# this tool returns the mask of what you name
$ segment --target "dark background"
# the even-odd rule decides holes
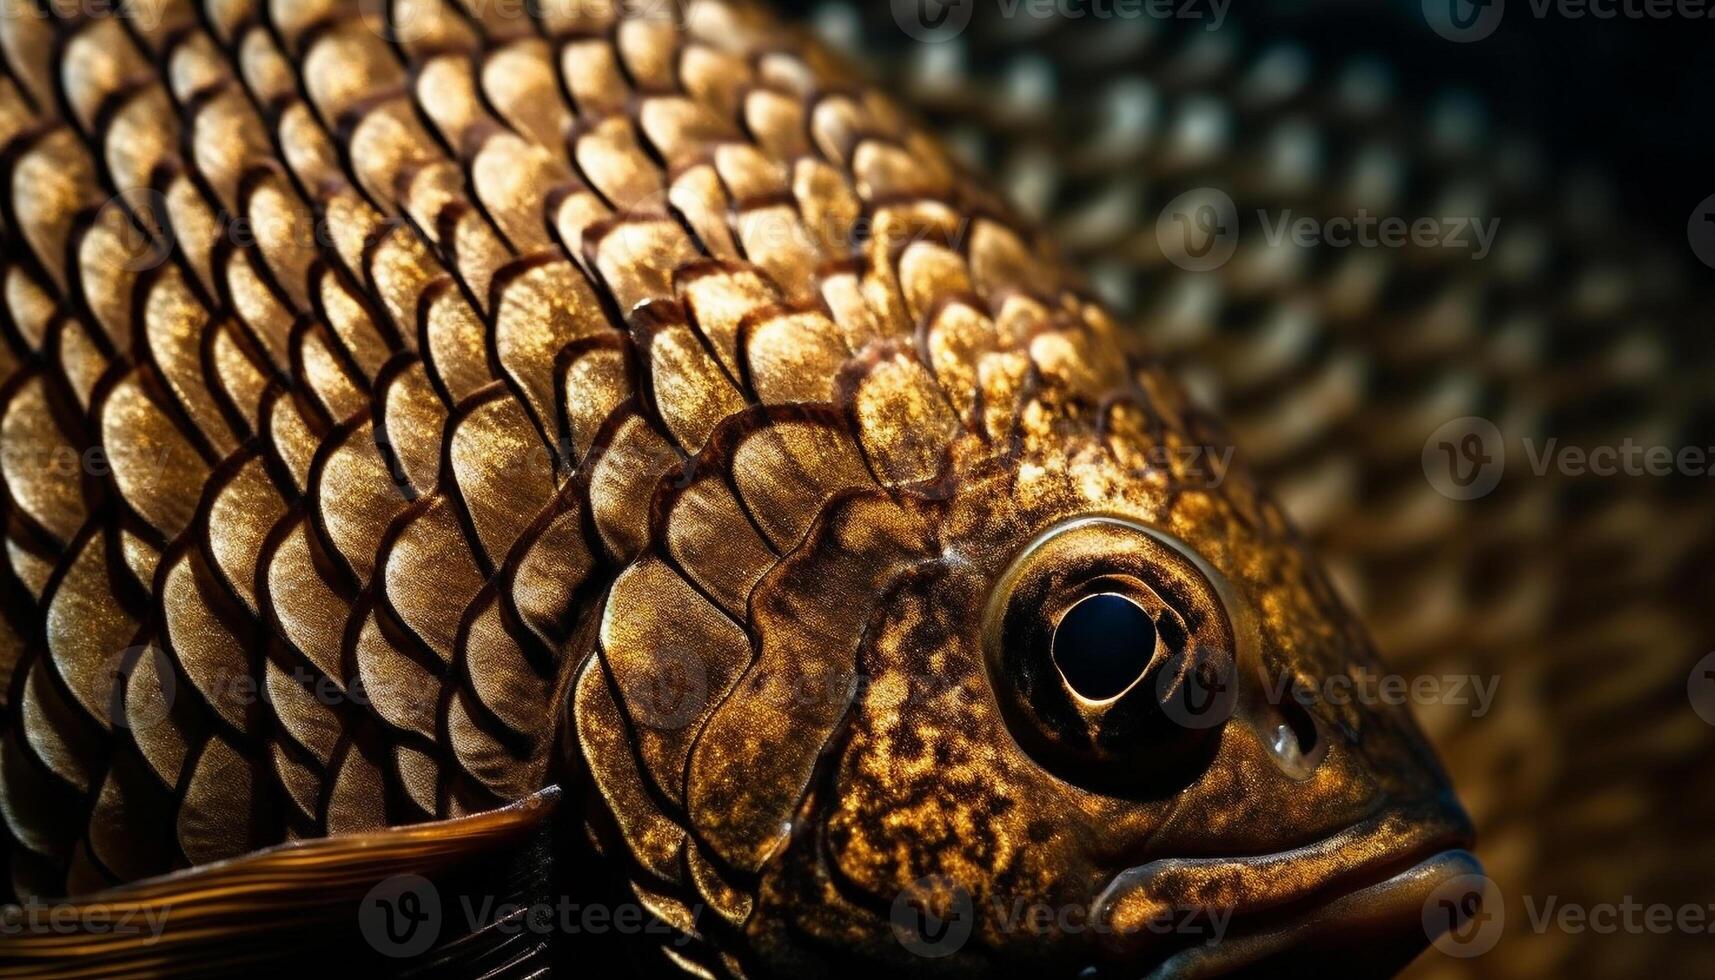
[[[1395,82],[1401,92],[1427,98],[1450,86],[1467,89],[1488,105],[1492,120],[1533,134],[1562,166],[1586,164],[1604,171],[1640,221],[1682,241],[1691,212],[1715,187],[1715,19],[1566,19],[1553,13],[1538,20],[1529,0],[1510,0],[1496,33],[1480,41],[1460,44],[1444,40],[1427,27],[1419,0],[1309,0],[1267,5],[1236,0],[1230,15],[1283,33],[1333,62],[1368,50],[1384,56],[1399,69]]]
[[[1454,44],[1429,28],[1420,0],[1232,0],[1223,29],[1254,40],[1292,41],[1312,54],[1315,63],[1327,67],[1370,55],[1392,67],[1396,104],[1424,106],[1450,94],[1464,94],[1485,110],[1492,129],[1526,134],[1541,148],[1553,174],[1566,175],[1586,171],[1602,176],[1632,220],[1660,235],[1697,275],[1715,284],[1715,271],[1697,262],[1686,244],[1686,225],[1698,203],[1715,190],[1715,18],[1566,18],[1553,11],[1536,18],[1531,0],[1508,0],[1498,30],[1480,41]],[[862,0],[869,46],[910,48],[913,42],[890,24],[889,0]],[[777,0],[786,11],[808,20],[841,0]],[[997,0],[975,0],[974,22],[995,23]],[[1660,0],[1584,0],[1608,7]],[[1209,0],[1172,0],[1208,9]],[[1067,0],[1086,5],[1104,0]]]

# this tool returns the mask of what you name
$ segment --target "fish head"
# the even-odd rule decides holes
[[[1182,409],[1142,413],[1174,424],[1069,426],[916,491],[860,494],[830,507],[814,536],[757,590],[752,613],[766,644],[771,628],[805,652],[836,636],[855,651],[856,679],[793,818],[763,869],[748,935],[781,970],[891,969],[909,975],[1207,976],[1251,968],[1280,971],[1313,954],[1354,975],[1391,975],[1438,936],[1424,911],[1436,891],[1482,870],[1468,851],[1472,829],[1428,743],[1400,699],[1363,696],[1383,674],[1369,638],[1285,517],[1207,424]],[[788,616],[780,595],[795,588],[810,616]]]

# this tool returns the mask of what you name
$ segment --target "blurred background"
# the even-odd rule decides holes
[[[1715,88],[1715,3],[1628,0],[1290,0],[1233,4],[1226,0],[822,0],[785,6],[920,112],[1027,215],[1050,228],[1094,289],[1135,325],[1140,347],[1165,358],[1218,413],[1317,546],[1395,670],[1432,681],[1440,696],[1412,699],[1481,831],[1480,851],[1501,900],[1478,930],[1421,958],[1413,977],[1715,977],[1715,505],[1715,132],[1707,104]],[[1491,684],[1492,702],[1453,691]]]

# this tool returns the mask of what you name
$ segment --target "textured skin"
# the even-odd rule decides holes
[[[126,20],[61,18],[10,7],[0,36],[7,319],[4,405],[9,687],[0,792],[20,895],[76,894],[276,843],[484,812],[563,776],[588,787],[587,836],[652,912],[692,941],[664,952],[685,969],[752,974],[934,965],[903,950],[888,929],[887,905],[926,876],[958,881],[986,912],[956,969],[973,974],[1164,954],[1146,944],[1149,917],[1174,900],[1212,903],[1249,917],[1369,883],[1466,836],[1431,752],[1403,710],[1319,704],[1314,774],[1277,759],[1278,709],[1246,705],[1218,738],[1134,745],[1099,789],[1056,761],[1121,723],[1090,709],[1088,733],[1020,732],[989,599],[1006,574],[1061,602],[1062,579],[1097,568],[1175,610],[1199,655],[1250,673],[1310,680],[1376,665],[1369,641],[1248,471],[1205,464],[1227,441],[1153,365],[1127,363],[1112,320],[1040,239],[954,168],[933,138],[801,37],[744,5],[714,2],[616,21],[601,3],[546,4],[529,19],[417,0],[396,5],[386,32],[341,3],[140,6]],[[1012,898],[1107,907],[1119,929],[1105,953],[1086,935],[1024,935],[997,918]],[[1113,520],[1093,557],[1018,560],[1043,533],[1098,514]],[[1228,860],[1304,848],[1296,860]]]
[[[1708,903],[1715,853],[1706,829],[1715,818],[1715,732],[1687,708],[1686,675],[1715,642],[1706,609],[1715,580],[1715,516],[1705,479],[1530,475],[1522,438],[1576,445],[1715,446],[1715,363],[1707,339],[1715,298],[1686,262],[1682,227],[1661,236],[1635,223],[1615,182],[1565,167],[1530,139],[1529,120],[1485,119],[1479,99],[1496,80],[1456,69],[1458,52],[1425,31],[1414,4],[1396,22],[1374,9],[1356,30],[1351,5],[1304,3],[1273,25],[1269,11],[1234,9],[1226,27],[1091,19],[1000,22],[982,2],[968,31],[945,45],[909,44],[885,10],[815,3],[815,23],[936,124],[1028,214],[1041,221],[1112,305],[1227,423],[1235,441],[1315,547],[1395,668],[1408,675],[1498,677],[1494,710],[1475,718],[1470,705],[1418,705],[1418,712],[1480,829],[1484,864],[1520,917],[1520,895],[1584,902]],[[1475,960],[1425,957],[1421,976],[1694,975],[1707,971],[1707,936],[1613,936],[1509,925],[1500,946]],[[1323,220],[1362,208],[1379,215],[1489,215],[1499,221],[1493,254],[1477,262],[1462,250],[1307,249],[1282,259],[1248,217],[1258,209]],[[1236,255],[1216,272],[1190,275],[1167,262],[1157,242],[1157,215],[1179,192],[1203,185],[1227,190],[1247,222]],[[1451,502],[1425,480],[1419,454],[1438,425],[1470,414],[1494,419],[1508,436],[1508,477],[1481,501]],[[1344,43],[1391,53],[1420,38],[1468,95],[1441,91],[1376,57],[1334,62],[1311,53],[1321,16]]]

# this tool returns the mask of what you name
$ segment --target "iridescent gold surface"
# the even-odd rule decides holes
[[[5,307],[6,713],[0,788],[18,894],[77,894],[278,844],[487,812],[559,779],[587,795],[581,835],[671,933],[659,967],[754,976],[896,969],[967,974],[1106,966],[1138,973],[1186,951],[1150,928],[1164,909],[1220,910],[1241,930],[1228,966],[1305,938],[1393,965],[1428,942],[1416,906],[1468,858],[1424,862],[1469,836],[1431,752],[1401,708],[1284,704],[1265,690],[1375,668],[1369,641],[1222,435],[1154,365],[1122,357],[1114,323],[1038,236],[951,164],[933,138],[811,43],[747,5],[710,0],[625,14],[582,0],[522,9],[402,1],[384,25],[341,3],[142,3],[122,19],[46,16],[11,0],[0,35]],[[1138,682],[1109,705],[1068,702],[1039,641],[1075,596],[1118,589],[1151,614],[1161,639]],[[888,910],[927,882],[958,889],[978,910],[970,943],[946,960],[921,957],[896,936]],[[1020,929],[1001,914],[1019,901],[1086,910],[1111,929]],[[1233,694],[1213,723],[1176,715],[1193,677]],[[1346,897],[1383,889],[1368,914]]]

